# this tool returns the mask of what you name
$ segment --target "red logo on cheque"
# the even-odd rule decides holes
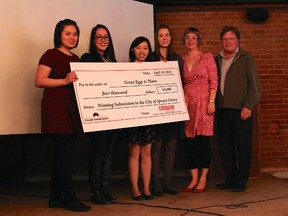
[[[162,111],[168,111],[175,110],[175,109],[174,105],[161,105],[163,106],[158,106],[159,110]]]

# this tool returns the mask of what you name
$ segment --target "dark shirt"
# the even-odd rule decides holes
[[[42,132],[47,133],[54,133],[73,134],[82,132],[82,126],[81,124],[74,91],[73,84],[57,87],[53,88],[45,88],[44,91],[41,106],[41,128]],[[56,48],[46,51],[39,60],[39,64],[47,66],[52,69],[49,75],[49,78],[57,79],[61,79],[65,78],[70,71],[70,62],[79,62],[79,57],[74,54],[71,56],[65,54]]]

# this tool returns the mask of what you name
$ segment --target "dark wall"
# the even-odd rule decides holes
[[[40,181],[44,180],[46,181],[50,179],[50,168],[52,163],[53,147],[50,141],[46,136],[39,134],[35,135],[20,135],[0,136],[0,182],[5,182],[16,183],[28,181]],[[90,144],[86,137],[83,137],[78,139],[73,151],[73,171],[75,177],[87,178],[87,161],[86,157],[90,154],[91,150]],[[128,145],[119,142],[114,149],[113,158],[112,173],[111,178],[119,178],[128,177]],[[178,170],[187,170],[186,165],[186,161],[184,156],[184,150],[182,142],[179,141],[176,154],[175,169],[178,174]],[[161,156],[161,165],[163,160],[163,156]]]

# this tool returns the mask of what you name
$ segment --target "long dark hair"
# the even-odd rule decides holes
[[[168,29],[169,33],[171,37],[171,39],[170,43],[168,47],[168,51],[166,60],[171,61],[169,60],[174,60],[174,52],[173,41],[173,37],[172,32],[169,26],[165,24],[162,24],[157,27],[155,35],[155,53],[157,60],[164,59],[160,52],[160,50],[158,38],[158,34],[160,29]]]
[[[144,60],[147,61],[151,61],[151,56],[152,50],[150,42],[148,38],[142,36],[138,36],[140,37],[135,38],[131,44],[129,51],[129,58],[130,62],[134,62],[136,58],[135,53],[134,54],[133,49],[139,45],[139,44],[143,42],[147,42],[149,50],[149,53],[146,59]]]
[[[115,55],[115,53],[112,38],[110,32],[107,27],[101,24],[98,24],[91,30],[89,48],[89,52],[93,55],[96,60],[96,61],[103,62],[103,60],[98,52],[97,52],[94,41],[96,31],[101,28],[105,29],[107,31],[109,38],[109,43],[107,48],[104,53],[104,55],[105,59],[109,59],[110,61],[115,62],[117,61]]]
[[[55,48],[59,48],[62,44],[61,35],[63,31],[65,26],[70,25],[71,25],[75,26],[78,36],[78,41],[76,42],[75,49],[78,45],[80,34],[80,32],[79,27],[78,27],[76,22],[70,19],[65,19],[58,22],[55,27],[54,34],[54,46]]]

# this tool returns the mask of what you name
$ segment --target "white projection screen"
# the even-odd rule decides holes
[[[128,61],[128,50],[132,40],[138,36],[145,36],[150,39],[153,48],[154,44],[154,22],[153,5],[141,2],[130,0],[32,0],[10,0],[1,2],[0,13],[0,17],[1,46],[0,57],[1,61],[0,68],[0,117],[0,135],[19,134],[29,134],[40,133],[40,106],[43,89],[34,87],[34,79],[36,70],[40,56],[48,49],[53,47],[53,36],[56,23],[61,20],[67,18],[75,20],[80,28],[80,41],[78,46],[73,52],[80,56],[88,50],[88,46],[91,29],[97,24],[103,24],[107,26],[111,33],[118,61],[123,62]]]

